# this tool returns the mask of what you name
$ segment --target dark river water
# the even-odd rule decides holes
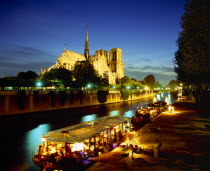
[[[158,94],[155,98],[148,98],[136,101],[110,104],[102,106],[95,106],[79,108],[60,110],[44,112],[29,114],[17,115],[19,116],[1,117],[0,120],[1,153],[0,166],[0,171],[40,171],[41,169],[32,162],[32,158],[35,151],[35,147],[41,143],[41,138],[42,134],[46,133],[53,130],[76,124],[83,122],[90,121],[102,117],[107,116],[111,116],[120,115],[126,117],[130,117],[134,116],[137,107],[141,107],[145,108],[147,104],[153,102],[154,99],[161,100],[166,100],[170,104],[174,103],[175,99],[171,98],[171,95],[167,93]]]

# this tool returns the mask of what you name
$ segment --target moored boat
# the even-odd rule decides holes
[[[100,118],[96,120],[75,125],[49,132],[43,135],[42,138],[43,143],[39,145],[39,147],[34,155],[32,159],[34,163],[42,168],[57,169],[63,169],[82,164],[85,160],[87,164],[90,160],[88,159],[99,155],[114,148],[122,142],[124,134],[130,130],[130,118],[118,116],[112,117],[106,117]]]
[[[163,101],[156,101],[158,102],[150,103],[146,106],[148,107],[143,109],[141,107],[141,110],[138,106],[136,112],[135,111],[135,116],[132,117],[131,122],[134,127],[134,129],[138,130],[139,129],[146,124],[152,121],[153,121],[153,119],[167,108],[167,103]]]

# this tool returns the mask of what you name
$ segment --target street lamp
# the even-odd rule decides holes
[[[90,83],[89,83],[86,85],[88,86],[86,87],[90,89],[92,87]]]
[[[149,87],[145,86],[145,90],[149,90]]]
[[[43,84],[40,80],[39,82],[36,82],[36,86],[38,87],[42,87],[42,83]]]
[[[129,90],[130,88],[130,86],[128,86],[125,88]]]
[[[182,90],[183,92],[182,87],[182,83],[180,83],[180,87],[178,87],[178,97],[181,98],[182,96]]]

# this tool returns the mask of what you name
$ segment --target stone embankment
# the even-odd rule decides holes
[[[84,94],[78,94],[77,92],[63,91],[8,91],[0,91],[0,116],[5,116],[19,114],[35,112],[55,110],[72,108],[96,105],[100,105],[99,101],[98,103],[97,93],[92,91],[85,92]],[[107,97],[107,102],[105,103],[115,103],[122,102],[120,91],[110,91]],[[152,91],[142,91],[138,96],[134,95],[133,95],[129,97],[128,101],[133,100],[137,100],[141,99],[155,96],[155,93]]]

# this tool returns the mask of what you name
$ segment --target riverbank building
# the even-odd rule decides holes
[[[52,66],[47,69],[42,68],[41,71],[41,75],[45,73],[50,71],[51,69],[64,68],[70,70],[71,72],[74,68],[75,63],[79,61],[89,60],[90,63],[92,63],[95,69],[102,78],[107,78],[109,82],[109,84],[113,85],[117,83],[117,81],[124,77],[124,64],[122,58],[122,50],[119,48],[113,48],[109,50],[111,51],[101,50],[97,50],[94,55],[90,55],[89,52],[88,30],[86,27],[86,36],[84,48],[84,55],[68,50],[64,48],[64,50],[60,56],[58,58],[56,64]]]

